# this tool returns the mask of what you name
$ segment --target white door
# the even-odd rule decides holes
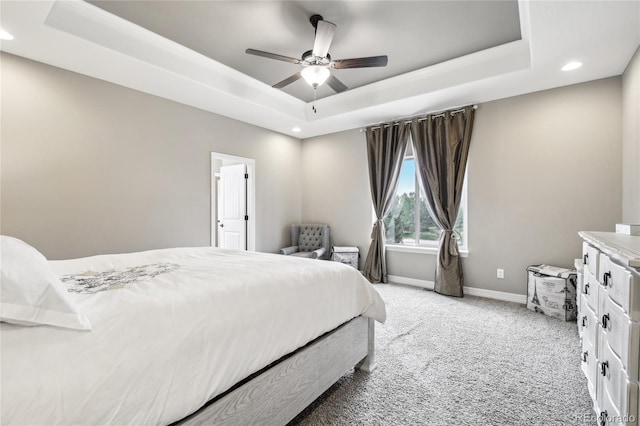
[[[237,165],[223,166],[220,169],[220,191],[221,213],[218,218],[219,242],[219,247],[230,249],[246,250],[247,246],[247,220],[246,222],[247,209],[246,164],[238,164]]]

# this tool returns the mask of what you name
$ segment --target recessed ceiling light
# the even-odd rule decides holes
[[[580,62],[573,61],[568,63],[561,68],[562,71],[569,71],[574,70],[581,67],[583,64]]]
[[[291,130],[294,132],[299,133],[297,132],[301,132],[301,128],[299,127],[293,127]]]
[[[0,39],[3,40],[13,40],[14,37],[9,33],[5,31],[0,29]]]

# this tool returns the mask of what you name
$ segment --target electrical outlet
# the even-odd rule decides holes
[[[497,278],[500,279],[504,279],[504,269],[497,269]]]

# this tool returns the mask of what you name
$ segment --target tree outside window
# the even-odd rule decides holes
[[[386,238],[386,244],[421,246],[434,246],[439,239],[440,229],[431,216],[429,208],[416,171],[415,162],[413,156],[407,156],[403,162],[397,189],[392,200],[392,206],[390,212],[384,219]],[[465,203],[462,203],[454,228],[459,237],[459,246],[464,240],[464,222],[466,218]]]

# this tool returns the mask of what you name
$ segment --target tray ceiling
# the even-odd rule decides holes
[[[364,1],[346,2],[324,1],[109,1],[100,0],[90,3],[267,84],[272,85],[299,71],[301,66],[244,54],[247,47],[300,59],[303,53],[313,47],[314,29],[309,21],[310,15],[321,14],[324,19],[338,25],[329,53],[333,59],[340,59],[387,55],[389,60],[387,67],[340,70],[331,71],[351,89],[427,67],[449,60],[518,40],[521,36],[517,1]],[[313,89],[302,79],[281,90],[306,102],[314,100]],[[325,84],[318,88],[317,99],[332,95],[333,91]]]
[[[15,36],[11,41],[0,40],[1,50],[225,116],[302,139],[452,107],[493,100],[622,74],[640,43],[640,1],[526,1],[510,2],[477,0],[469,2],[371,1],[281,1],[121,1],[89,3],[79,0],[0,1],[0,26]],[[389,56],[388,68],[340,70],[340,77],[351,89],[337,95],[321,91],[318,101],[308,101],[310,90],[301,80],[285,92],[270,86],[293,73],[296,66],[244,54],[247,47],[295,57],[312,46],[313,30],[307,20],[310,13],[319,13],[339,26],[330,51],[334,59],[384,54]],[[570,73],[559,69],[570,60],[579,60],[584,66]]]

